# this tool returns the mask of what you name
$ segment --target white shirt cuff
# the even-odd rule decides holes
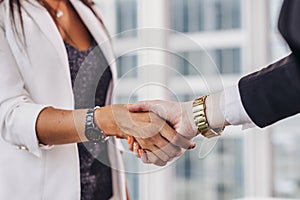
[[[231,87],[229,87],[225,89],[221,97],[220,103],[220,107],[226,121],[233,125],[242,125],[242,130],[255,127],[255,125],[250,118],[246,112],[242,104],[242,102],[240,96],[239,89],[237,85]]]

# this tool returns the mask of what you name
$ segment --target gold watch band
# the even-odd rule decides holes
[[[206,109],[205,102],[208,95],[204,95],[195,99],[193,103],[193,113],[194,121],[198,129],[198,133],[204,136],[205,137],[210,138],[218,136],[220,136],[224,129],[224,127],[216,129],[213,129],[210,127],[206,117]]]

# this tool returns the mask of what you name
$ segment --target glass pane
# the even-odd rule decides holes
[[[128,30],[136,29],[137,27],[137,1],[135,0],[116,0],[116,4],[117,12],[116,10],[117,20],[117,24],[116,22],[117,28],[117,33],[121,33]],[[129,36],[136,36],[136,32],[131,31],[133,32],[129,33],[132,35],[124,34],[128,37]],[[122,34],[118,35],[121,37],[124,35]]]
[[[243,171],[244,167],[243,158],[243,138],[231,138],[221,137],[218,141],[214,149],[209,153],[207,157],[199,159],[198,151],[189,151],[176,162],[176,178],[173,182],[176,193],[176,200],[193,200],[197,197],[201,197],[201,199],[218,200],[223,200],[239,198],[243,196],[244,192],[244,180]]]
[[[239,48],[235,48],[231,49],[220,49],[211,51],[210,54],[212,57],[212,58],[216,64],[221,74],[238,74],[240,73],[241,65],[241,61],[240,56],[241,58],[241,53]]]
[[[172,64],[177,72],[176,74],[178,75],[191,76],[196,75],[200,72],[202,74],[210,74],[214,72],[215,67],[212,62],[213,61],[221,74],[239,74],[241,70],[241,52],[240,48],[232,48],[228,49],[218,49],[209,51],[208,54],[211,58],[208,57],[206,52],[202,51],[195,51],[178,53],[178,55],[173,55],[171,61],[172,59]]]
[[[298,127],[299,117],[297,118],[287,120],[281,125],[285,125],[274,130],[273,139],[273,149],[274,159],[273,163],[274,167],[274,184],[273,186],[274,196],[278,197],[291,198],[300,198],[300,161],[299,157],[300,153],[300,148],[299,144],[300,138],[300,132],[297,127]]]
[[[173,29],[182,32],[193,32],[202,31],[215,30],[236,29],[241,27],[241,0],[179,0],[170,0],[171,18],[171,25]]]
[[[127,56],[122,56],[117,59],[117,66],[118,78],[136,78],[137,76],[137,69],[136,71],[137,63],[137,56],[135,55],[125,55]]]
[[[137,96],[133,96],[135,95],[131,96],[117,96],[115,104],[132,104],[137,102],[138,100]]]

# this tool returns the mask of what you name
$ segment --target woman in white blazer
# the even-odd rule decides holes
[[[178,135],[175,131],[154,114],[142,113],[129,113],[125,105],[104,106],[96,109],[90,108],[79,109],[75,110],[75,105],[70,70],[70,58],[67,51],[66,44],[80,52],[88,49],[93,41],[100,49],[109,66],[111,77],[106,92],[105,105],[110,104],[113,84],[116,79],[116,69],[113,55],[107,33],[101,19],[99,10],[91,1],[84,0],[0,0],[0,137],[0,199],[53,200],[65,200],[96,199],[92,195],[88,198],[82,196],[81,163],[77,144],[88,140],[98,142],[100,146],[105,143],[107,136],[116,136],[123,138],[133,135],[145,151],[149,162],[159,165],[163,165],[175,156],[181,153],[182,148],[186,148],[192,144]],[[121,155],[115,137],[110,137],[107,144],[110,171],[111,169],[112,191],[108,199],[122,200],[127,199],[125,179]],[[156,123],[150,126],[142,126],[149,125],[151,121]],[[138,137],[142,135],[152,137]]]

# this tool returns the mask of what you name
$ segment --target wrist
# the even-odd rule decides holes
[[[208,96],[207,97],[205,101],[206,110],[205,110],[207,121],[211,128],[219,128],[221,127],[230,125],[225,119],[224,115],[221,108],[222,101],[223,97],[222,99],[223,92],[219,92],[219,93],[212,94]]]
[[[224,129],[224,118],[220,108],[220,97],[222,93],[216,93],[218,94],[200,96],[193,101],[193,114],[195,123],[198,128],[198,132],[205,137],[208,138],[216,137],[221,135]]]
[[[182,114],[185,115],[186,115],[186,119],[187,121],[185,123],[189,124],[190,130],[191,128],[190,132],[194,135],[192,136],[196,136],[198,132],[198,129],[195,123],[193,113],[193,101],[188,101],[190,102],[186,102],[182,103],[183,111],[184,112],[186,112]]]
[[[95,112],[95,124],[103,131],[106,136],[116,136],[117,131],[116,128],[117,126],[115,121],[113,117],[112,110],[112,106],[104,106],[106,107],[101,107],[96,109]]]

